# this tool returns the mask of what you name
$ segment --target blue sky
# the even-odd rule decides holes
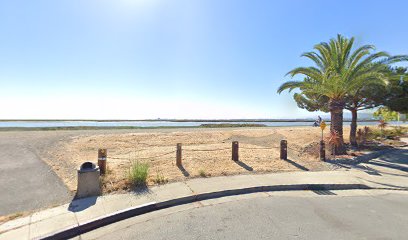
[[[0,119],[26,118],[107,119],[177,118],[289,118],[314,117],[317,113],[311,113],[297,108],[289,93],[276,94],[277,87],[288,79],[285,74],[294,67],[310,64],[307,60],[299,57],[301,53],[311,50],[314,45],[322,41],[326,41],[340,33],[348,37],[355,36],[358,44],[375,44],[378,50],[385,50],[392,54],[408,54],[408,20],[406,13],[408,1],[318,1],[296,0],[287,1],[251,0],[109,0],[38,0],[34,1],[2,0],[0,6]]]

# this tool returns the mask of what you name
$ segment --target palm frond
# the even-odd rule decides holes
[[[310,104],[315,100],[323,97],[329,99],[334,99],[337,101],[344,101],[357,97],[364,98],[364,96],[358,95],[365,86],[383,86],[392,80],[399,80],[401,74],[397,76],[387,67],[391,64],[403,61],[408,61],[408,55],[403,55],[391,56],[386,52],[382,51],[373,53],[376,48],[372,45],[364,45],[354,50],[355,38],[347,38],[339,34],[335,37],[326,42],[322,42],[315,45],[313,51],[303,53],[301,57],[306,57],[312,61],[315,65],[308,67],[299,67],[292,70],[286,74],[292,77],[302,75],[305,77],[303,81],[289,81],[281,85],[278,90],[278,94],[287,89],[290,92],[295,89],[299,89],[300,93],[295,96],[295,100],[303,106]]]
[[[295,89],[297,88],[301,88],[304,83],[301,81],[289,81],[284,83],[278,88],[277,93],[279,93],[279,94],[286,90],[288,90],[290,92]]]

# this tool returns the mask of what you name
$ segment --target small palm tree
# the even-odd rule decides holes
[[[389,124],[384,120],[380,120],[378,126],[381,130],[381,134],[384,138],[384,131],[385,127]]]
[[[333,130],[331,130],[328,137],[327,136],[327,141],[332,148],[332,154],[336,159],[336,150],[335,152],[336,147],[340,145],[341,141],[340,140],[340,136],[337,131]]]
[[[277,92],[280,93],[285,90],[291,91],[295,89],[301,90],[296,96],[299,99],[301,94],[304,103],[308,97],[312,97],[312,100],[321,99],[325,99],[331,115],[331,129],[337,132],[339,136],[339,143],[335,150],[337,154],[345,154],[346,150],[344,145],[343,134],[343,110],[345,106],[345,100],[348,95],[368,84],[377,84],[383,80],[382,73],[384,70],[384,64],[402,59],[406,56],[396,56],[391,58],[386,52],[371,53],[375,46],[370,45],[365,45],[353,51],[354,38],[348,39],[340,35],[335,39],[315,45],[313,52],[307,52],[301,55],[312,60],[315,66],[305,67],[299,67],[294,69],[287,74],[291,76],[301,75],[305,77],[303,81],[289,81],[283,84],[279,87]]]

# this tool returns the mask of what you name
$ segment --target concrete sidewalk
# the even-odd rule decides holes
[[[361,165],[357,168],[351,168],[346,170],[322,172],[295,172],[255,175],[244,175],[208,178],[202,178],[192,179],[185,182],[178,182],[150,188],[144,192],[115,195],[111,195],[75,200],[68,204],[34,213],[29,216],[13,220],[0,225],[0,239],[37,239],[57,231],[86,223],[94,219],[101,218],[107,215],[111,215],[118,211],[153,202],[157,205],[164,202],[182,198],[200,200],[197,196],[206,196],[213,198],[230,195],[254,192],[267,192],[271,190],[283,191],[288,190],[307,190],[308,185],[318,187],[320,183],[326,189],[330,190],[330,186],[348,186],[352,189],[366,188],[379,189],[408,190],[408,172],[403,169],[396,168],[397,163],[393,163],[390,169],[379,158],[374,161],[377,165],[369,166]],[[401,152],[405,157],[406,149]],[[385,162],[389,155],[384,155]]]

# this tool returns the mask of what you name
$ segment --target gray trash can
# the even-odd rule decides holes
[[[97,196],[101,194],[100,178],[100,170],[98,166],[91,162],[86,162],[82,164],[78,170],[78,181],[76,197],[81,198],[93,196]]]

